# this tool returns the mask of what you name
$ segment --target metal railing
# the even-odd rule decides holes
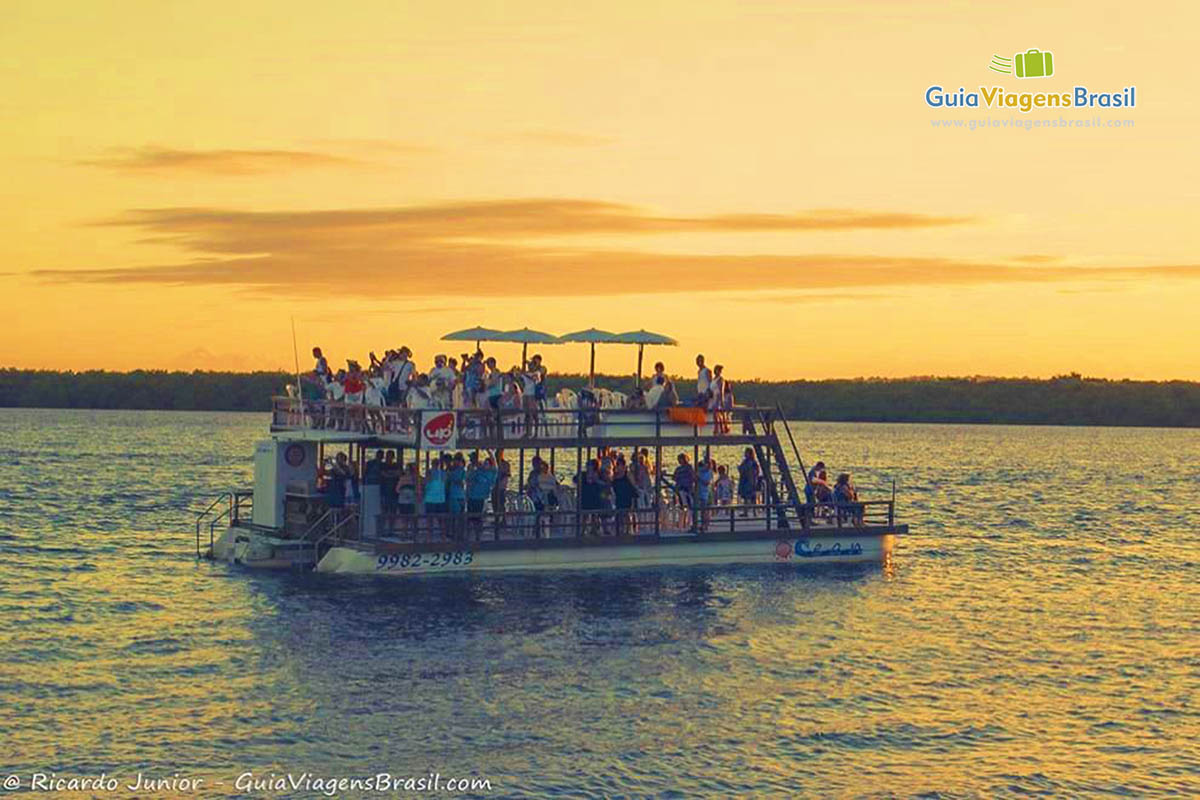
[[[576,408],[540,407],[533,409],[412,409],[386,406],[382,407],[321,401],[304,401],[302,414],[300,399],[275,396],[272,400],[272,430],[314,430],[384,436],[409,444],[416,444],[421,423],[445,413],[454,413],[454,429],[457,440],[465,445],[478,442],[510,442],[514,444],[531,440],[560,440],[588,438],[659,437],[665,429],[673,433],[688,428],[696,436],[744,438],[741,423],[748,418],[769,422],[777,411],[771,408],[741,407],[718,412],[692,406],[678,406],[660,409]]]
[[[325,531],[312,540],[313,554],[312,564],[316,564],[321,556],[321,546],[329,541],[338,542],[359,539],[359,515],[357,511],[352,509],[339,509],[340,517],[332,520],[333,524]],[[346,529],[353,530],[353,537],[340,535]],[[329,517],[334,513],[335,509],[330,509],[322,519]]]
[[[588,509],[547,507],[499,512],[493,510],[405,514],[381,512],[376,519],[376,535],[372,538],[360,537],[357,524],[348,532],[349,516],[314,540],[314,558],[319,558],[321,545],[349,544],[372,546],[380,540],[417,544],[458,544],[546,539],[600,539],[604,538],[682,536],[702,537],[708,534],[759,535],[765,531],[779,531],[781,536],[891,529],[893,516],[893,501],[883,500],[843,504],[805,504],[797,514],[793,503],[764,503],[729,505],[687,506],[675,503],[661,503],[655,507],[624,509]]]
[[[218,495],[203,509],[196,512],[195,531],[196,557],[201,559],[201,528],[207,524],[209,536],[209,551],[211,554],[215,539],[215,527],[224,521],[231,525],[236,524],[241,520],[245,511],[252,507],[253,495],[250,491],[231,490]],[[225,503],[224,507],[220,507],[222,503]]]

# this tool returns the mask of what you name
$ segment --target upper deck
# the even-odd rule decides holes
[[[373,441],[382,445],[420,449],[496,449],[526,447],[572,448],[604,445],[621,447],[666,445],[753,446],[775,438],[774,424],[782,420],[777,408],[739,407],[719,412],[684,406],[657,410],[601,408],[540,408],[535,410],[415,409],[304,401],[288,397],[274,397],[270,431],[276,434],[297,434],[298,438],[318,439],[326,441]]]

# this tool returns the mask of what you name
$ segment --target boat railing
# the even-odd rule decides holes
[[[454,414],[453,427],[456,441],[467,447],[475,443],[519,443],[531,440],[567,440],[609,438],[659,438],[666,432],[676,435],[690,428],[693,435],[708,438],[744,438],[745,422],[749,420],[765,425],[777,412],[775,408],[738,407],[720,412],[691,406],[681,406],[659,409],[581,408],[539,407],[535,409],[414,409],[386,406],[382,407],[324,401],[304,401],[291,397],[274,397],[272,401],[272,431],[314,430],[385,437],[403,444],[416,445],[421,424],[449,412]]]
[[[400,514],[383,512],[376,517],[373,536],[360,536],[355,515],[352,525],[348,517],[313,541],[315,557],[320,557],[320,547],[338,544],[371,547],[384,543],[443,545],[547,539],[568,539],[600,541],[607,537],[703,537],[710,534],[755,535],[775,531],[781,536],[802,536],[834,533],[875,532],[891,529],[894,518],[892,500],[880,500],[846,504],[815,504],[804,506],[798,516],[792,503],[761,503],[694,507],[665,502],[651,507],[589,510],[546,506],[496,512],[487,507],[477,512]]]
[[[309,530],[316,533],[311,539],[313,551],[313,563],[320,559],[322,545],[357,540],[359,537],[359,515],[356,509],[329,509]],[[304,538],[309,539],[307,533]]]
[[[252,508],[254,494],[250,491],[232,490],[218,494],[205,508],[196,512],[195,527],[196,553],[197,559],[202,557],[201,545],[202,529],[208,527],[209,551],[211,553],[215,539],[216,526],[224,522],[230,525],[238,524]]]

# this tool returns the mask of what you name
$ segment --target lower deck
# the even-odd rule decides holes
[[[332,536],[317,542],[278,538],[261,529],[233,526],[213,546],[211,554],[215,559],[257,567],[314,569],[318,572],[393,575],[475,572],[600,569],[650,566],[782,563],[888,563],[897,535],[908,532],[906,526],[862,524],[838,526],[836,519],[803,528],[762,509],[757,515],[748,509],[743,517],[735,508],[717,525],[698,519],[696,529],[660,528],[658,532],[631,524],[619,530],[615,519],[577,526],[557,525],[548,520],[545,528],[521,526],[516,519],[490,528],[455,527],[455,520],[424,520],[428,525],[409,536],[388,534],[373,538]]]

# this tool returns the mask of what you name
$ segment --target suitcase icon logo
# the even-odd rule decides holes
[[[1030,49],[1023,53],[1017,53],[1011,58],[994,55],[988,67],[993,71],[1008,74],[1014,74],[1018,78],[1036,78],[1053,76],[1054,71],[1053,56],[1050,51],[1040,51],[1036,49]]]

